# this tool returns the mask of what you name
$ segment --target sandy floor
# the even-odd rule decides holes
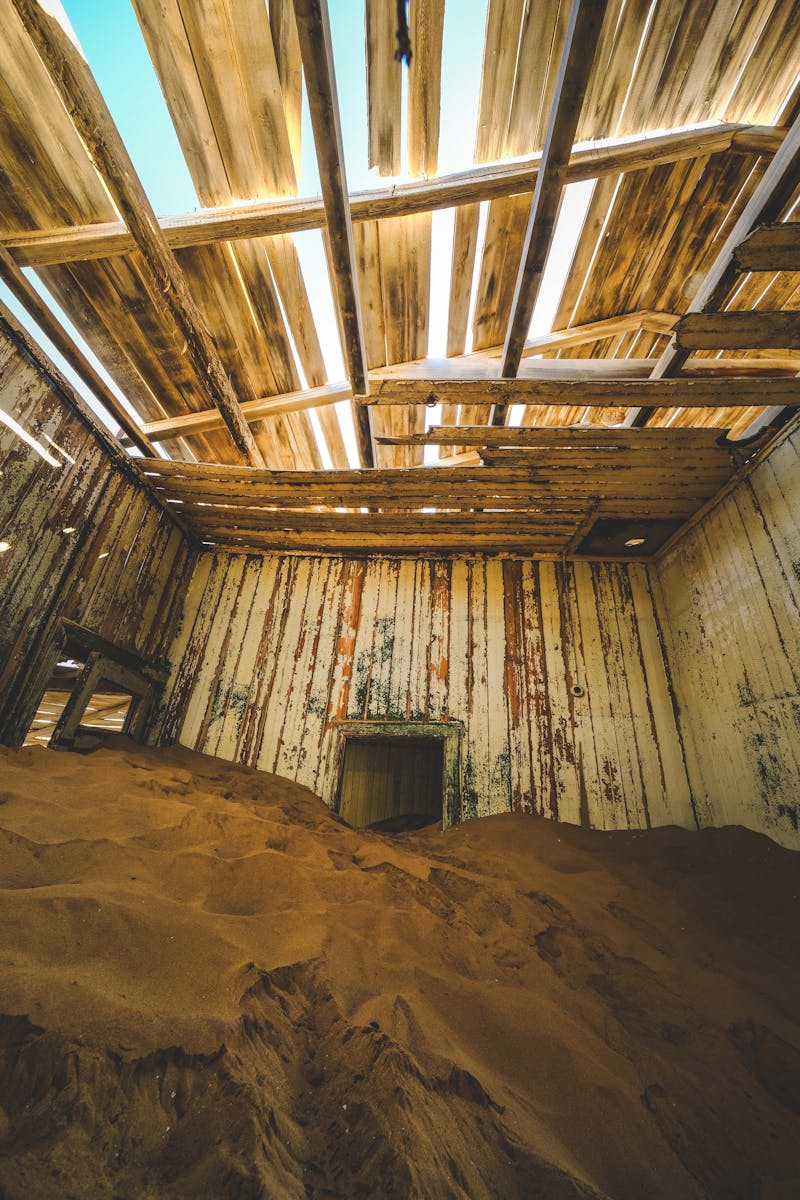
[[[2,1200],[261,1197],[680,1198],[796,1200],[800,1187],[800,857],[742,830],[603,835],[517,815],[393,836],[347,829],[313,796],[294,784],[183,751],[145,751],[117,738],[116,747],[83,757],[34,748],[0,753],[0,1147]]]

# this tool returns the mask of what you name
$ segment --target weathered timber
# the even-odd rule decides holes
[[[0,245],[0,277],[42,331],[59,351],[83,382],[104,406],[110,416],[114,417],[131,442],[147,457],[156,453],[146,434],[140,429],[108,386],[47,306],[5,249]]]
[[[566,179],[566,170],[607,7],[607,0],[573,0],[544,143],[543,155],[527,225],[504,348],[501,375],[505,377],[515,377],[530,324],[551,243],[562,192]],[[498,424],[504,423],[506,413],[496,407],[493,419]]]
[[[247,422],[253,423],[264,418],[317,408],[353,398],[352,388],[347,383],[333,383],[276,396],[241,402],[241,408]],[[214,409],[146,423],[143,427],[147,435],[155,442],[178,436],[203,433],[219,428],[221,420],[218,411]]]
[[[564,405],[580,407],[635,408],[645,405],[657,407],[724,408],[737,405],[768,405],[800,406],[800,381],[791,378],[727,377],[723,379],[693,377],[676,379],[615,380],[515,379],[386,379],[376,383],[370,395],[363,403],[374,405],[448,403],[495,405],[525,404],[531,406]]]
[[[754,311],[726,310],[722,312],[704,312],[692,313],[681,319],[675,329],[676,346],[685,351],[723,349],[800,349],[800,310]]]
[[[431,211],[532,192],[540,170],[541,153],[511,163],[480,165],[463,172],[350,194],[349,201],[352,222],[367,222],[389,217]],[[321,196],[208,207],[202,211],[161,218],[159,223],[169,246],[174,249],[325,228],[325,211]],[[569,183],[721,152],[731,148],[732,140],[747,133],[747,127],[728,123],[698,131],[683,131],[576,150],[568,162],[565,181]],[[129,253],[137,247],[121,221],[23,233],[3,233],[0,238],[19,265],[44,266]],[[750,137],[763,155],[774,154],[784,137],[783,131],[754,128]]]
[[[736,260],[737,249],[756,226],[777,220],[795,192],[800,174],[800,116],[798,116],[733,227],[699,290],[689,306],[687,314],[710,312],[720,309],[735,282],[739,270]],[[691,351],[674,340],[653,368],[652,378],[658,379],[677,374]]]
[[[785,222],[760,225],[735,250],[734,258],[737,269],[741,271],[800,271],[800,221],[794,220]]]
[[[366,395],[369,389],[366,355],[356,272],[356,261],[348,196],[328,12],[324,0],[294,0],[300,46],[320,174],[326,220],[327,242],[333,270],[333,280],[343,338],[344,358],[349,380],[355,395]],[[373,467],[375,463],[370,417],[359,405],[353,405],[353,416],[360,459],[363,465]]]
[[[476,426],[433,426],[424,434],[407,435],[403,438],[378,438],[382,442],[397,442],[421,445],[511,446],[526,446],[546,448],[565,447],[589,447],[595,450],[605,445],[610,449],[635,448],[662,449],[668,446],[697,447],[718,445],[725,432],[718,429],[689,428],[632,430],[625,428],[608,428],[593,426],[576,425],[569,426],[510,427]]]
[[[221,413],[235,446],[255,467],[263,466],[263,459],[240,408],[228,376],[201,315],[189,293],[183,274],[167,243],[108,108],[87,65],[56,17],[50,15],[37,0],[12,0],[21,19],[51,77],[54,87],[82,138],[93,161],[130,232],[139,251],[150,300],[184,346],[198,391],[208,396]]]

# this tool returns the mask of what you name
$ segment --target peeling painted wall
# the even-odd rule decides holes
[[[149,657],[166,657],[190,560],[184,537],[167,515],[126,470],[122,453],[115,462],[100,435],[66,401],[56,374],[48,378],[26,349],[26,342],[13,323],[0,316],[0,407],[57,460],[58,466],[49,464],[4,423],[0,423],[0,537],[11,548],[0,554],[0,742],[19,745],[30,724],[54,660],[59,618],[67,616],[124,648]]]
[[[763,832],[784,844],[800,848],[800,471],[800,430],[786,435],[761,465],[667,553],[652,571],[657,610],[677,701],[687,765],[699,819],[702,825],[741,824]]]
[[[334,719],[458,720],[464,723],[461,812],[467,818],[517,808],[606,829],[695,822],[645,567],[634,564],[566,564],[474,558],[443,561],[244,555],[200,555],[191,581],[173,657],[173,688],[164,713],[162,736],[208,753],[290,777],[318,792],[322,787]]]

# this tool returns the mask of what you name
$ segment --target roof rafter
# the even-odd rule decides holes
[[[219,410],[235,445],[253,466],[264,466],[263,459],[205,323],[189,292],[185,278],[162,232],[121,137],[87,63],[59,22],[36,0],[12,0],[18,14],[52,80],[54,86],[122,218],[127,225],[141,256],[142,275],[151,301],[181,344],[185,342],[187,359],[198,388]]]
[[[513,378],[516,374],[547,261],[566,177],[566,170],[607,7],[607,0],[573,0],[544,143],[543,155],[527,225],[502,359],[501,376]],[[493,415],[493,423],[504,424],[506,411],[497,407]]]
[[[293,0],[320,175],[326,221],[327,243],[341,330],[346,369],[355,396],[366,395],[369,390],[366,354],[356,271],[356,260],[349,204],[330,29],[326,0]],[[375,467],[375,456],[369,414],[354,403],[353,416],[359,455],[362,465]]]

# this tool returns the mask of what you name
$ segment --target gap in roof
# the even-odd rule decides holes
[[[129,0],[108,0],[101,5],[95,0],[65,0],[64,7],[80,46],[126,146],[152,207],[160,215],[193,210],[198,207],[198,199],[159,84],[132,7]]]

